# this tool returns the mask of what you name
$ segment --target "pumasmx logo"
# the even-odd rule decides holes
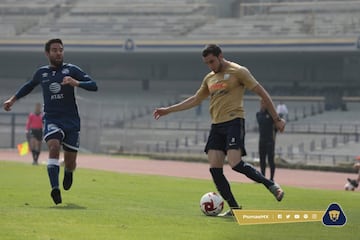
[[[344,213],[339,204],[335,203],[331,203],[323,216],[323,217],[322,221],[325,226],[344,226],[346,223],[346,217]]]
[[[346,221],[345,215],[340,206],[336,203],[332,203],[324,213],[324,211],[302,210],[249,210],[233,209],[233,213],[239,225],[269,224],[288,223],[313,222],[320,222],[322,221],[325,226],[341,226],[345,225]]]

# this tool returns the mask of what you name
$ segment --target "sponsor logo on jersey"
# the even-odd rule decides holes
[[[51,100],[59,99],[63,99],[64,97],[64,95],[63,94],[59,94],[59,93],[61,89],[61,85],[59,83],[55,82],[54,82],[50,84],[49,87],[50,92],[54,93],[54,94],[50,96]]]
[[[49,85],[49,89],[52,93],[56,93],[60,92],[61,88],[61,85],[59,83],[55,82],[54,82]]]
[[[218,82],[220,83],[216,83],[210,86],[210,91],[221,90],[219,89],[224,89],[228,86],[227,85],[226,83]]]

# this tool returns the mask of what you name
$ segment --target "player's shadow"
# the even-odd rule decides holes
[[[88,208],[83,206],[82,206],[72,203],[68,203],[64,204],[61,204],[56,206],[52,206],[48,208],[54,209],[71,210],[83,210]]]

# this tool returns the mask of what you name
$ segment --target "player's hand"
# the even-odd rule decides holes
[[[3,104],[3,107],[5,111],[11,111],[11,108],[14,103],[14,100],[10,99],[6,100]]]
[[[153,115],[154,119],[158,120],[160,117],[166,115],[170,113],[168,110],[168,108],[158,108],[154,110]]]
[[[275,125],[279,132],[282,132],[280,133],[284,132],[286,124],[286,121],[284,119],[280,118],[281,119],[277,121],[276,120]]]
[[[73,78],[69,76],[65,76],[67,77],[64,77],[62,82],[61,85],[70,85],[74,87],[75,87],[79,86],[79,82]]]

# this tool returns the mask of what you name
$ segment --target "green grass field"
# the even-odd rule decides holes
[[[347,224],[342,227],[326,227],[319,222],[262,225],[240,226],[231,218],[207,217],[200,212],[199,205],[199,198],[206,192],[215,190],[211,180],[196,180],[170,177],[135,175],[82,169],[76,170],[74,186],[68,193],[62,190],[63,204],[55,207],[49,195],[50,187],[45,166],[33,166],[26,164],[0,161],[0,240],[14,239],[39,240],[83,240],[128,239],[168,239],[172,240],[183,239],[187,240],[214,239],[251,239],[258,240],[274,239],[279,240],[298,239],[351,240],[359,239],[358,232],[360,221],[360,192],[331,191],[302,189],[284,186],[286,193],[283,202],[279,203],[273,197],[264,187],[258,184],[232,184],[232,189],[238,200],[247,209],[325,210],[331,202],[338,202],[344,211],[347,218]]]

